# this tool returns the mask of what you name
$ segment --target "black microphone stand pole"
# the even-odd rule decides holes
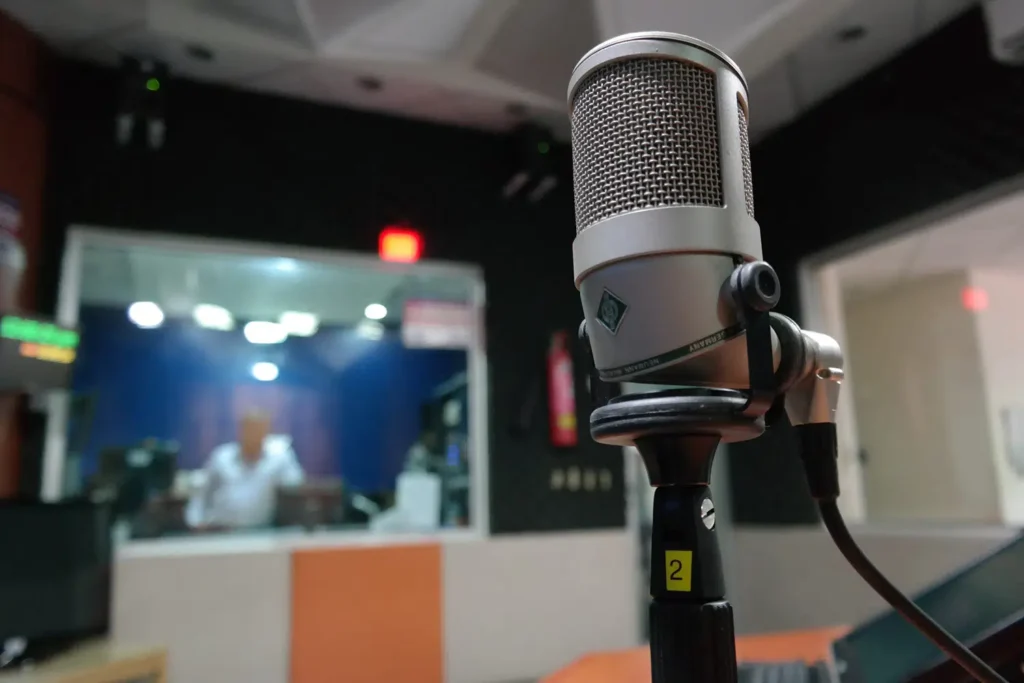
[[[725,596],[725,585],[715,519],[714,505],[709,486],[712,460],[719,441],[717,436],[688,437],[684,455],[670,437],[663,440],[650,436],[652,442],[637,444],[646,457],[678,458],[682,454],[685,467],[655,489],[651,546],[650,593],[652,600],[649,610],[651,644],[652,679],[654,683],[731,683],[737,680],[733,611]]]

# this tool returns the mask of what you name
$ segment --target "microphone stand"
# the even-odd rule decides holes
[[[605,402],[596,368],[591,362],[591,394],[597,408],[591,413],[591,434],[600,443],[635,446],[642,456],[651,485],[655,486],[651,548],[650,593],[652,600],[649,611],[653,683],[735,683],[737,679],[733,610],[726,598],[714,505],[709,486],[713,457],[720,442],[753,439],[765,430],[765,416],[773,407],[781,410],[780,384],[775,372],[769,311],[778,302],[779,286],[777,276],[766,262],[738,264],[728,285],[746,335],[750,389],[743,391],[696,387],[616,397]],[[580,336],[586,341],[586,327],[581,325]]]
[[[653,683],[737,683],[737,670],[732,609],[724,597],[724,581],[709,483],[714,452],[719,444],[756,438],[785,411],[793,427],[812,498],[816,500],[826,529],[853,568],[893,608],[978,682],[1007,683],[994,669],[947,632],[890,583],[866,557],[847,530],[836,502],[839,495],[838,446],[835,417],[843,371],[843,354],[836,341],[827,335],[803,330],[789,318],[769,312],[779,300],[779,281],[767,262],[738,263],[725,287],[732,297],[737,317],[745,330],[749,383],[747,391],[695,387],[608,398],[591,355],[591,397],[595,406],[590,419],[592,438],[601,443],[638,448],[652,485],[657,487],[654,500],[650,583],[651,662]],[[778,357],[773,350],[773,332],[778,341]],[[580,329],[581,339],[587,339],[585,322]]]

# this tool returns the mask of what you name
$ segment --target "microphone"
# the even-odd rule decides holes
[[[575,67],[569,85],[577,236],[573,246],[575,281],[581,296],[591,348],[600,379],[615,381],[636,380],[656,384],[692,384],[732,387],[748,386],[743,328],[723,286],[738,264],[762,259],[760,228],[755,220],[748,134],[748,86],[737,65],[724,53],[701,41],[669,33],[636,33],[609,40],[587,53]],[[761,277],[773,306],[778,299],[778,284],[772,272]]]
[[[794,427],[812,496],[817,500],[827,529],[851,564],[877,592],[979,681],[998,682],[999,676],[914,606],[869,563],[847,532],[835,501],[839,494],[835,416],[843,373],[843,353],[832,337],[803,330],[789,318],[771,312],[782,294],[776,273],[762,258],[760,228],[755,220],[748,129],[748,88],[740,69],[725,53],[702,41],[669,32],[625,34],[596,46],[577,63],[568,85],[577,234],[573,244],[574,275],[585,316],[580,332],[590,355],[592,396],[597,383],[632,381],[675,387],[647,393],[622,395],[594,407],[590,419],[591,436],[600,443],[636,447],[655,491],[651,537],[650,606],[651,663],[653,683],[736,683],[737,673],[732,607],[727,603],[709,482],[714,453],[720,443],[755,438],[784,413]]]

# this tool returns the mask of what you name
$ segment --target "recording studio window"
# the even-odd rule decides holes
[[[838,417],[845,477],[841,499],[862,508],[858,516],[871,523],[914,523],[1010,526],[1024,525],[1024,328],[1021,324],[1020,302],[1024,295],[1024,224],[1024,191],[950,211],[940,219],[821,260],[804,268],[806,323],[837,338],[844,348],[847,367]]]
[[[76,319],[82,336],[66,413],[63,493],[113,500],[122,537],[146,538],[218,533],[341,530],[407,533],[478,526],[485,455],[479,404],[484,378],[478,328],[483,289],[478,271],[468,266],[421,264],[394,267],[369,257],[281,258],[257,249],[162,240],[158,243],[94,231],[77,231],[69,249],[80,250]]]

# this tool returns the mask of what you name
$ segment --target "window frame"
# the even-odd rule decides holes
[[[55,321],[65,326],[77,326],[79,318],[84,251],[89,246],[118,247],[134,247],[237,256],[286,258],[337,267],[382,268],[382,263],[375,254],[336,250],[306,248],[266,243],[121,230],[85,225],[73,225],[69,228],[62,258]],[[486,293],[482,267],[478,265],[437,260],[424,260],[413,264],[402,264],[402,270],[418,274],[463,277],[471,282],[470,301],[477,327],[472,344],[466,349],[470,416],[468,438],[472,454],[470,503],[471,523],[468,529],[437,529],[438,535],[453,532],[483,537],[489,536],[489,433],[488,364],[484,334],[484,320]],[[50,393],[45,400],[47,417],[45,433],[40,494],[43,500],[58,501],[65,490],[65,469],[70,392],[63,390]]]

